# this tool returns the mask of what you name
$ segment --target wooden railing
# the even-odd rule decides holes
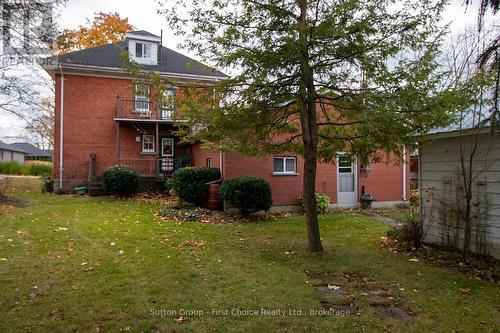
[[[153,120],[174,121],[174,115],[173,110],[170,110],[163,107],[160,102],[156,100],[136,99],[128,100],[130,99],[122,99],[119,97],[116,98],[116,117],[123,119],[132,119]]]
[[[150,177],[154,176],[157,177],[164,177],[169,176],[176,170],[180,168],[185,167],[192,166],[192,161],[191,157],[183,157],[179,158],[162,158],[158,159],[146,158],[121,158],[118,165],[127,166],[138,172],[141,176]]]

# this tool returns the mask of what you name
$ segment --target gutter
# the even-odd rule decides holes
[[[63,158],[64,124],[64,74],[61,66],[59,66],[61,74],[60,97],[60,132],[59,155],[59,189],[63,188]]]
[[[115,67],[97,66],[87,65],[69,64],[65,63],[64,67],[69,70],[73,69],[77,70],[79,69],[87,71],[91,71],[108,73],[125,75],[128,80],[128,75],[127,71],[122,68]],[[215,81],[227,79],[228,77],[206,75],[200,74],[189,74],[159,71],[155,70],[148,70],[148,72],[156,73],[160,75],[174,78],[189,79],[194,79],[210,81]],[[47,71],[57,68],[49,66],[43,67]],[[62,72],[61,63],[58,67]]]

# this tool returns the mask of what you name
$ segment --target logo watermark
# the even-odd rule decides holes
[[[52,52],[56,34],[53,22],[53,9],[56,0],[4,0],[0,2],[1,10],[1,28],[0,55],[0,66],[17,66],[21,65],[25,66],[36,65],[54,65],[56,59],[52,57]]]

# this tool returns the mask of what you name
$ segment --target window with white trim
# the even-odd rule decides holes
[[[297,173],[296,162],[296,157],[274,157],[273,175],[274,174],[295,174]]]
[[[142,135],[142,152],[147,153],[151,153],[155,152],[155,135],[149,134],[146,134]]]
[[[147,43],[137,42],[135,44],[135,57],[138,58],[150,58],[151,56],[151,45]]]
[[[145,85],[135,84],[134,89],[135,111],[140,112],[149,111],[149,96],[150,92],[149,90],[149,86]]]
[[[212,158],[207,158],[206,161],[206,167],[211,168],[212,168]]]
[[[161,110],[161,115],[162,119],[172,119],[175,109],[175,102],[176,88],[168,88],[163,91],[163,94]]]

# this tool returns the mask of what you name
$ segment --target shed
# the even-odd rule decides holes
[[[465,206],[463,179],[461,164],[461,150],[465,156],[476,147],[476,156],[472,161],[472,209],[471,252],[491,255],[500,259],[500,134],[491,132],[490,127],[464,127],[460,130],[456,125],[448,128],[435,131],[421,138],[419,149],[419,171],[420,203],[421,215],[424,220],[424,241],[444,246],[453,247],[461,249],[463,244],[463,220],[461,216]]]
[[[0,162],[12,161],[16,161],[21,164],[24,164],[26,154],[28,153],[21,149],[2,142],[0,140]]]
[[[28,160],[34,160],[51,161],[52,159],[52,155],[49,151],[43,150],[30,143],[26,142],[16,142],[9,145],[15,148],[17,148],[26,152],[27,153],[26,158]]]

